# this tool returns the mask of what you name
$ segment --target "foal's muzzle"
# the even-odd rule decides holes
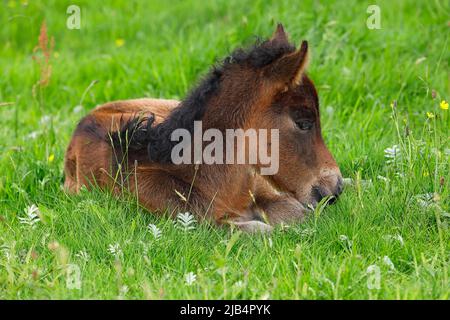
[[[317,185],[312,187],[311,193],[311,197],[315,203],[313,204],[316,204],[326,197],[329,197],[327,204],[332,204],[336,202],[340,194],[342,193],[343,189],[343,181],[342,177],[338,176],[334,188],[331,188],[332,190],[323,186]]]

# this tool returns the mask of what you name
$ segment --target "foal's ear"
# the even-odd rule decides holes
[[[272,36],[269,40],[269,42],[273,43],[276,42],[288,42],[288,37],[286,33],[282,24],[280,23],[278,23],[276,29],[273,34]]]
[[[306,67],[308,59],[308,45],[307,41],[303,41],[301,45],[300,49],[294,52],[283,56],[274,62],[270,65],[266,72],[267,77],[274,81],[280,81],[287,85],[299,84]]]

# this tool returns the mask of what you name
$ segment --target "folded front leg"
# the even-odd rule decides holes
[[[204,219],[211,220],[213,212],[212,199],[209,199],[196,188],[189,183],[182,180],[171,175],[166,171],[148,167],[138,167],[136,173],[139,178],[136,184],[133,184],[134,176],[129,177],[129,189],[137,195],[140,203],[150,211],[156,211],[167,210],[170,216],[175,217],[178,213],[188,211],[196,216],[200,220]]]
[[[263,178],[259,176],[258,178],[254,196],[255,201],[255,205],[271,225],[283,223],[291,223],[302,222],[305,216],[308,211],[301,203],[288,193],[278,192]]]

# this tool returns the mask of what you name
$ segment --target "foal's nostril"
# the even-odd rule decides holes
[[[335,196],[336,197],[337,197],[342,193],[344,186],[343,179],[340,177],[339,177],[336,185]]]
[[[334,195],[330,197],[327,203],[329,205],[330,205],[334,204],[337,200],[338,196],[336,195]]]

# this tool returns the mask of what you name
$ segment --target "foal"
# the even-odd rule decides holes
[[[93,184],[119,192],[124,187],[136,194],[141,204],[152,212],[168,212],[172,215],[182,211],[189,211],[201,218],[205,218],[219,224],[231,223],[246,231],[263,231],[271,229],[271,225],[283,222],[301,221],[310,205],[314,206],[325,196],[337,197],[342,192],[342,179],[338,166],[323,142],[320,125],[318,97],[314,85],[305,74],[308,52],[307,42],[303,41],[299,50],[290,44],[282,26],[278,25],[272,38],[245,50],[237,49],[218,66],[214,68],[186,98],[180,102],[172,100],[142,99],[113,102],[97,107],[78,124],[67,151],[65,160],[66,188],[75,193],[84,185],[88,187]],[[223,133],[227,129],[275,129],[279,132],[279,167],[277,173],[270,175],[260,175],[264,167],[259,158],[256,164],[174,164],[171,155],[175,142],[171,141],[173,131],[181,128],[193,133],[195,121],[202,121],[203,129],[216,129]],[[271,150],[270,140],[264,145],[272,154],[278,150]]]

